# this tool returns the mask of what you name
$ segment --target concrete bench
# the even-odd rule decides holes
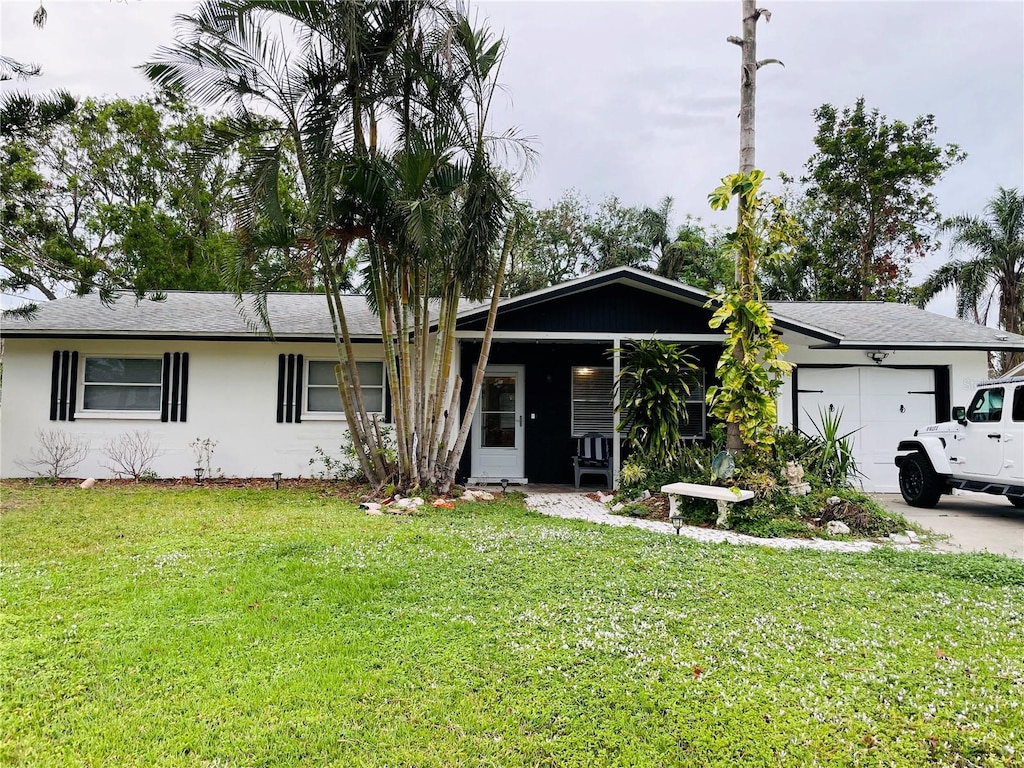
[[[715,486],[680,482],[665,485],[661,487],[661,492],[669,495],[670,507],[670,518],[678,518],[677,496],[708,499],[716,501],[719,514],[715,524],[720,527],[728,527],[728,515],[732,504],[752,499],[755,495],[753,491]]]

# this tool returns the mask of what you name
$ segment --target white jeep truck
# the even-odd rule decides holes
[[[1005,495],[1015,507],[1024,508],[1024,377],[991,380],[981,383],[967,408],[952,408],[952,421],[931,425],[916,431],[913,438],[900,441],[895,463],[899,468],[899,485],[903,497],[910,506],[930,508],[936,506],[942,494],[950,493],[954,488]]]

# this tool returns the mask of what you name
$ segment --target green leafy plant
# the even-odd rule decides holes
[[[827,486],[836,487],[850,486],[854,478],[860,475],[853,452],[852,436],[859,430],[853,430],[841,435],[841,423],[843,412],[841,408],[833,412],[819,408],[819,421],[810,420],[817,434],[811,437],[814,443],[809,459],[809,469],[820,478]]]
[[[727,237],[730,250],[736,255],[737,283],[713,299],[709,306],[717,305],[709,325],[712,329],[725,328],[726,340],[716,371],[720,384],[708,388],[707,399],[711,414],[727,423],[727,449],[736,454],[747,448],[763,450],[773,445],[777,415],[776,392],[792,366],[781,358],[788,348],[774,331],[774,321],[762,297],[756,278],[758,264],[781,260],[787,255],[789,244],[800,239],[799,232],[777,197],[767,207],[757,195],[764,175],[759,169],[748,173],[738,173],[725,177],[722,184],[708,196],[713,210],[726,210],[733,196],[739,198],[741,217],[736,230]]]
[[[622,418],[618,428],[625,432],[633,448],[655,462],[668,463],[683,441],[683,426],[688,422],[687,399],[700,367],[697,358],[680,345],[655,339],[626,340],[618,351],[621,356],[621,370],[616,385],[619,396],[619,405],[616,411]]]

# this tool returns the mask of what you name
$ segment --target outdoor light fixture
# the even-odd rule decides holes
[[[508,484],[509,484],[509,480],[503,477],[500,481],[503,496],[506,493]]]
[[[675,527],[677,535],[680,535],[680,530],[684,523],[684,517],[680,514],[670,514],[669,519],[670,523]]]
[[[197,485],[203,485],[203,479],[204,469],[201,467],[195,467],[194,470]]]
[[[275,483],[275,489],[280,489],[280,481],[282,477],[282,472],[273,472],[272,476]]]
[[[881,350],[870,350],[865,353],[867,357],[868,357],[878,365],[880,365],[889,355],[889,353]]]

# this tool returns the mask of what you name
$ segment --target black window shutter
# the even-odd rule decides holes
[[[178,421],[178,417],[180,390],[180,380],[181,358],[180,353],[176,352],[172,355],[171,389],[170,398],[169,417],[170,421],[174,422]]]
[[[187,419],[188,390],[189,364],[189,352],[181,353],[180,391],[179,414],[179,421],[184,423]]]
[[[58,420],[60,393],[60,369],[61,351],[55,350],[52,357],[51,382],[50,409],[49,418],[52,422]]]
[[[302,404],[303,398],[302,396],[303,366],[304,357],[300,353],[296,358],[294,408],[294,419],[295,423],[301,423]]]
[[[58,418],[62,421],[67,421],[67,396],[69,380],[70,352],[66,350],[61,353],[60,393],[59,398]]]
[[[286,387],[285,400],[285,419],[286,423],[292,423],[293,419],[293,406],[295,367],[295,358],[294,354],[288,354],[287,359]]]
[[[278,362],[278,377],[276,423],[301,423],[302,399],[302,381],[303,355],[289,354],[280,354]]]
[[[78,352],[54,350],[52,357],[50,405],[49,415],[50,421],[74,421],[74,415],[77,401]]]
[[[72,351],[71,354],[69,384],[69,388],[67,392],[68,408],[68,421],[74,421],[77,402],[78,361],[79,357],[78,351]]]
[[[170,376],[171,360],[171,353],[163,353],[161,400],[161,414],[160,418],[161,422],[169,422],[169,417]]]
[[[280,354],[278,362],[278,379],[277,394],[276,417],[277,423],[284,423],[284,406],[285,384],[286,354]]]

